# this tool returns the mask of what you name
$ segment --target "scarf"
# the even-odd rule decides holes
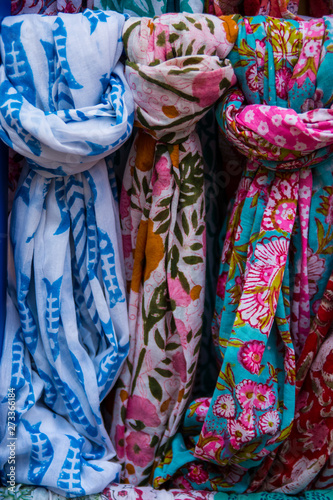
[[[1,480],[8,484],[10,470],[10,450],[7,445],[15,432],[16,482],[47,486],[53,491],[73,495],[82,495],[100,491],[112,480],[117,480],[120,466],[109,461],[115,454],[102,420],[99,404],[114,384],[128,351],[129,334],[115,180],[111,164],[106,164],[104,158],[123,143],[131,133],[133,117],[133,100],[123,75],[123,66],[118,62],[123,47],[120,41],[124,20],[121,14],[86,11],[83,15],[62,14],[57,17],[26,16],[6,19],[2,25],[1,37],[0,100],[0,137],[27,160],[16,196],[11,217],[7,314],[4,351],[0,371],[0,430],[0,456]],[[15,406],[15,431],[7,424]]]
[[[269,454],[289,436],[293,424],[295,404],[295,362],[299,357],[310,331],[310,323],[316,313],[332,268],[330,219],[331,215],[329,200],[332,181],[331,155],[333,142],[332,123],[331,96],[331,87],[326,76],[331,63],[329,25],[325,26],[322,20],[298,23],[259,18],[240,20],[237,44],[230,56],[240,86],[229,91],[216,112],[222,130],[238,149],[248,157],[248,163],[237,191],[224,240],[213,329],[214,339],[221,367],[213,397],[194,401],[186,414],[184,426],[192,435],[190,444],[177,434],[170,450],[169,463],[164,465],[162,477],[173,476],[178,470],[194,488],[244,492],[250,484],[251,474]]]
[[[130,353],[121,375],[114,398],[112,436],[115,440],[118,458],[123,463],[123,479],[136,484],[148,480],[154,461],[159,459],[168,441],[176,432],[193,384],[201,338],[205,275],[205,216],[204,177],[201,147],[195,128],[196,124],[235,79],[230,63],[223,61],[233,45],[236,25],[230,18],[222,21],[208,15],[163,15],[158,19],[127,20],[123,35],[128,61],[126,65],[126,78],[133,93],[136,106],[136,122],[139,129],[130,154],[124,176],[120,205],[126,275],[129,289]]]

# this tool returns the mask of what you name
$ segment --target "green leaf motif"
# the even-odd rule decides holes
[[[189,31],[189,29],[184,22],[180,21],[182,22],[177,23],[172,25],[176,30],[181,31]]]
[[[165,343],[158,329],[156,329],[155,334],[155,340],[156,344],[160,349],[164,350],[165,346]]]
[[[153,397],[160,401],[161,401],[162,397],[162,389],[160,385],[156,379],[154,377],[148,376],[149,382],[149,388]]]
[[[203,262],[203,261],[202,257],[196,256],[186,256],[188,257],[183,257],[184,262],[187,264],[191,265],[195,265]]]
[[[172,377],[173,373],[169,370],[164,369],[160,368],[155,368],[155,371],[160,375],[166,378],[168,378]]]

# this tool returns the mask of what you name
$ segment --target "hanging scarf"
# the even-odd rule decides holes
[[[161,456],[167,442],[175,433],[189,397],[194,378],[201,336],[205,277],[205,208],[203,166],[200,143],[195,130],[196,124],[234,80],[232,67],[224,59],[233,46],[236,24],[228,18],[224,21],[205,15],[165,15],[153,21],[146,18],[139,20],[132,19],[126,22],[123,36],[127,54],[126,77],[134,96],[138,131],[125,171],[120,206],[126,274],[129,287],[130,355],[121,375],[114,399],[112,435],[116,442],[118,458],[124,465],[124,480],[137,484],[148,479],[155,459]]]
[[[333,139],[333,111],[323,108],[323,102],[329,108],[332,90],[327,75],[331,63],[329,33],[322,20],[298,23],[258,18],[240,20],[237,45],[230,55],[240,86],[229,92],[218,109],[217,117],[223,131],[239,150],[248,156],[248,164],[237,192],[225,239],[217,295],[214,330],[221,368],[214,395],[211,399],[194,402],[187,413],[184,425],[193,434],[195,427],[202,433],[193,437],[191,443],[185,443],[179,434],[175,439],[169,457],[162,471],[156,472],[156,482],[174,474],[178,469],[193,488],[244,492],[251,482],[248,470],[259,466],[263,459],[285,439],[291,431],[295,405],[295,359],[301,352],[309,332],[311,320],[314,316],[332,268],[331,243],[333,237],[330,227],[330,193],[332,181],[331,155]]]
[[[153,17],[156,15],[161,15],[170,12],[203,13],[204,0],[146,0],[138,2],[135,0],[94,0],[95,9],[107,9],[128,14],[131,16],[148,17]]]
[[[1,480],[7,482],[10,469],[8,443],[12,436],[8,418],[15,398],[16,421],[16,482],[46,486],[56,492],[80,495],[98,492],[119,474],[119,465],[108,461],[116,455],[101,418],[100,403],[113,385],[128,351],[129,335],[119,226],[115,183],[111,164],[108,169],[104,158],[126,140],[131,133],[133,117],[133,100],[123,75],[123,66],[118,62],[123,47],[120,41],[124,19],[122,15],[87,11],[82,15],[61,14],[57,17],[27,16],[6,19],[2,25],[0,83],[0,137],[27,159],[14,204],[10,228],[11,243],[7,316],[4,350],[0,376],[1,403],[0,408],[1,441],[0,448]]]

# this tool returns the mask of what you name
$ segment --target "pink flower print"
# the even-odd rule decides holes
[[[259,374],[261,363],[262,358],[265,348],[264,342],[255,340],[247,342],[240,348],[238,356],[239,359],[244,368],[252,374]]]
[[[247,429],[254,429],[254,420],[253,411],[251,410],[244,410],[240,415],[238,420],[239,420],[242,425]]]
[[[121,425],[117,425],[116,427],[115,438],[115,445],[117,457],[118,459],[122,460],[124,456],[124,451],[125,437],[124,439],[125,433],[125,426]]]
[[[306,112],[312,110],[325,107],[324,106],[322,100],[323,96],[323,92],[321,89],[317,88],[314,95],[313,99],[309,98],[307,98],[301,106],[301,108],[302,112]]]
[[[141,467],[145,467],[154,460],[154,448],[150,446],[151,436],[145,433],[140,431],[141,432],[131,432],[128,436],[126,441],[127,443],[126,450],[127,458],[135,465]]]
[[[269,131],[269,127],[267,123],[268,122],[260,121],[258,128],[258,133],[261,135],[266,135]]]
[[[291,70],[285,67],[282,68],[276,71],[275,78],[277,96],[282,99],[286,100],[288,96],[288,89],[289,81],[292,75],[292,74]]]
[[[203,108],[213,105],[219,98],[222,92],[220,88],[221,76],[219,71],[208,71],[206,72],[200,72],[194,79],[192,85],[192,90],[193,96],[199,98],[199,105]]]
[[[123,247],[124,255],[125,259],[131,256],[132,250],[131,235],[129,234],[123,234],[122,237]]]
[[[318,291],[318,283],[322,277],[324,273],[325,269],[325,259],[320,258],[315,252],[314,254],[312,249],[308,247],[307,252],[308,281],[309,292],[309,296],[310,300],[313,298]]]
[[[251,92],[258,92],[258,77],[257,66],[255,65],[251,65],[246,71],[246,78],[247,84]]]
[[[254,328],[259,330],[262,334],[269,335],[274,318],[275,311],[282,281],[283,274],[288,252],[289,244],[288,240],[283,237],[273,237],[269,239],[265,238],[255,247],[254,261],[251,265],[246,277],[243,289],[243,293],[237,311],[243,321],[249,324]]]
[[[162,192],[169,187],[171,179],[171,175],[170,168],[168,161],[166,157],[162,156],[156,163],[155,168],[152,179],[153,191],[153,195],[161,196]]]
[[[228,394],[224,395],[219,396],[213,406],[213,414],[219,417],[230,418],[234,416],[235,412],[235,405],[234,400],[232,396]]]
[[[272,124],[279,128],[282,122],[282,118],[281,114],[276,114],[271,117]]]
[[[172,361],[172,365],[176,373],[177,372],[180,376],[181,382],[183,383],[187,380],[186,361],[184,355],[182,351],[177,351],[173,356]]]
[[[302,440],[304,443],[306,448],[315,451],[322,450],[324,446],[328,444],[330,440],[329,436],[330,432],[329,428],[326,425],[324,421],[321,421],[316,424],[305,432],[303,433],[304,439]]]
[[[307,41],[306,39],[303,49],[305,54],[307,58],[310,58],[315,56],[320,46],[316,41],[312,39],[308,39]]]
[[[186,477],[182,476],[178,476],[178,477],[174,479],[172,483],[172,487],[175,488],[183,490],[191,490],[192,488],[192,487],[189,481],[184,478]]]
[[[130,197],[124,187],[123,185],[122,187],[120,199],[120,203],[119,205],[120,215],[121,219],[124,219],[128,217],[129,216],[130,200],[131,202]]]
[[[209,476],[207,472],[204,468],[202,464],[195,463],[191,463],[188,467],[189,472],[186,476],[189,480],[199,485],[204,483],[208,480]]]
[[[280,421],[280,417],[278,412],[274,410],[275,411],[270,411],[262,415],[259,419],[259,425],[260,431],[264,434],[274,435],[277,431],[279,427]]]
[[[155,405],[147,398],[141,397],[135,395],[128,398],[127,415],[126,413],[127,419],[139,420],[142,421],[145,426],[154,428],[160,425],[161,421],[157,413]]]
[[[256,40],[256,56],[258,61],[258,65],[262,65],[264,63],[264,59],[266,50],[266,47],[265,40]]]
[[[195,401],[196,404],[201,403],[196,407],[195,412],[196,416],[196,420],[200,422],[204,422],[210,406],[211,398],[197,398]]]
[[[188,295],[182,286],[180,281],[178,277],[174,279],[171,278],[171,274],[167,274],[167,280],[169,291],[170,298],[175,301],[176,305],[182,307],[186,307],[190,304],[192,300],[189,294]]]
[[[242,408],[246,409],[252,409],[253,405],[256,395],[257,383],[248,379],[245,379],[236,385],[236,396]]]
[[[293,349],[286,347],[286,352],[284,360],[284,368],[286,375],[286,383],[293,385],[295,384],[295,355]]]
[[[256,396],[254,399],[253,403],[256,408],[262,410],[268,409],[270,407],[275,403],[276,399],[275,395],[272,389],[272,388],[265,384],[258,384],[256,388]]]
[[[247,429],[237,420],[228,420],[228,431],[230,435],[230,443],[233,448],[237,450],[240,449],[242,444],[251,441],[255,437],[255,433],[254,429]]]
[[[213,459],[218,461],[221,453],[225,446],[225,442],[223,436],[219,434],[212,432],[207,432],[204,423],[202,430],[199,440],[195,449],[194,456],[201,458],[205,458],[209,460]]]
[[[222,300],[224,299],[226,283],[227,283],[228,273],[229,272],[225,271],[220,275],[219,276],[217,284],[217,294]]]

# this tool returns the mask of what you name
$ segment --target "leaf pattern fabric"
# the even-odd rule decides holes
[[[110,461],[116,454],[102,420],[100,404],[115,382],[128,351],[129,333],[117,195],[112,165],[103,160],[130,136],[134,117],[134,103],[119,61],[123,48],[120,38],[125,19],[122,14],[87,11],[83,14],[44,17],[36,15],[5,18],[1,31],[0,106],[0,138],[27,159],[20,181],[11,217],[7,311],[4,351],[0,368],[0,465],[2,482],[6,485],[10,468],[8,443],[13,435],[9,425],[10,397],[15,395],[16,482],[48,486],[52,491],[75,496],[99,492],[111,481],[119,478],[120,466]]]
[[[231,49],[237,32],[236,23],[228,18],[222,21],[210,16],[177,14],[167,14],[153,20],[146,18],[139,20],[132,18],[126,22],[123,35],[127,56],[126,77],[134,96],[138,131],[126,166],[120,202],[120,207],[126,274],[129,292],[130,351],[114,396],[114,405],[110,411],[112,415],[112,438],[116,443],[118,459],[123,465],[123,480],[136,484],[148,481],[155,460],[159,460],[168,441],[176,432],[193,384],[201,337],[205,278],[205,209],[203,164],[200,141],[194,127],[230,85],[235,82],[233,70],[225,58]]]
[[[326,77],[331,59],[331,18],[300,23],[257,17],[238,20],[239,32],[236,44],[229,56],[235,70],[239,86],[227,92],[217,110],[217,117],[222,130],[238,149],[248,157],[248,163],[238,188],[230,217],[222,255],[213,332],[221,367],[213,397],[192,402],[186,414],[183,431],[191,434],[191,439],[177,435],[160,469],[155,470],[155,487],[174,476],[174,482],[191,488],[243,492],[250,486],[253,472],[290,434],[294,418],[296,365],[310,331],[310,323],[316,313],[332,268],[331,226],[328,192],[332,183],[332,111],[330,107],[332,90]]]

